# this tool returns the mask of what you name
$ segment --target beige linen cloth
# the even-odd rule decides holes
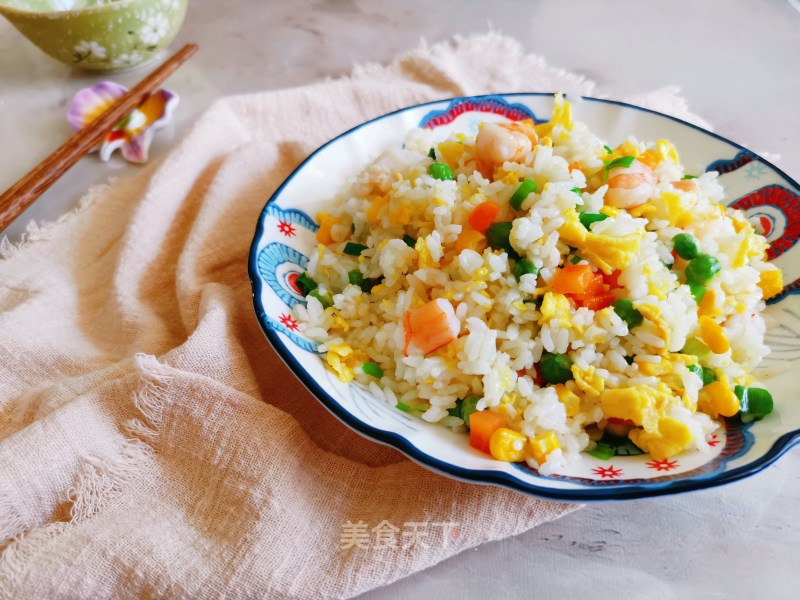
[[[246,262],[257,216],[276,186],[317,146],[360,122],[409,104],[458,95],[515,91],[592,92],[593,84],[524,54],[517,43],[494,33],[420,49],[388,65],[359,68],[349,78],[301,88],[225,99],[214,104],[166,158],[135,176],[91,191],[76,212],[31,233],[22,246],[0,245],[0,460],[0,598],[254,598],[348,597],[430,566],[466,548],[519,533],[576,508],[494,488],[455,482],[416,465],[394,450],[362,438],[333,418],[302,386],[271,350],[253,314]],[[681,101],[669,90],[637,100],[685,115]]]

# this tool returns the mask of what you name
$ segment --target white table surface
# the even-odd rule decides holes
[[[430,42],[493,28],[518,38],[528,50],[544,55],[551,64],[581,73],[598,83],[598,91],[616,98],[676,83],[694,112],[713,124],[717,132],[770,156],[789,175],[800,179],[800,9],[785,0],[679,0],[657,3],[623,0],[601,2],[592,0],[512,2],[508,0],[476,1],[309,0],[282,2],[260,0],[194,1],[176,44],[196,40],[203,50],[169,81],[182,97],[173,131],[158,136],[151,153],[158,158],[212,100],[224,95],[300,85],[347,73],[355,63],[387,60],[416,45],[422,36]],[[520,536],[467,551],[423,572],[362,596],[366,600],[405,598],[589,598],[593,600],[653,598],[741,598],[800,599],[800,453],[795,449],[758,475],[722,488],[657,499],[592,505]],[[102,78],[72,70],[46,57],[4,21],[0,23],[0,189],[5,189],[71,134],[64,118],[68,101],[77,90]],[[72,208],[88,186],[137,169],[116,159],[107,164],[85,158],[7,230],[11,241],[19,240],[29,219],[51,221]],[[123,84],[134,84],[143,70],[115,77]]]

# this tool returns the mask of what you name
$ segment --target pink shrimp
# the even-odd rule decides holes
[[[612,168],[608,174],[608,189],[605,198],[609,204],[618,208],[631,208],[645,203],[653,194],[655,190],[655,177],[651,169],[636,159],[629,167],[620,167]]]
[[[404,355],[408,356],[412,354],[428,354],[448,344],[457,338],[461,327],[461,323],[449,301],[440,298],[433,300],[418,308],[407,311],[403,318],[405,337]]]
[[[523,122],[497,123],[484,123],[476,138],[476,149],[477,157],[483,162],[493,164],[501,164],[507,161],[517,161],[532,150],[538,139],[531,122],[521,121]]]

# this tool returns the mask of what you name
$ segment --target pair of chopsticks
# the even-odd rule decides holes
[[[129,113],[137,107],[198,50],[197,44],[187,44],[125,94],[86,127],[78,132],[10,188],[0,196],[0,233],[81,158],[88,153]]]

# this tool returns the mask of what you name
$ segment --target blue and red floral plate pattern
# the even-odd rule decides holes
[[[569,501],[629,499],[695,490],[731,482],[750,475],[769,465],[800,440],[800,406],[792,379],[792,370],[800,367],[800,253],[796,246],[800,233],[800,187],[794,180],[758,155],[733,142],[679,119],[619,102],[589,98],[572,98],[574,116],[614,145],[632,134],[641,139],[669,138],[678,149],[687,172],[717,171],[732,205],[741,208],[771,244],[769,256],[783,271],[786,288],[767,306],[767,341],[773,352],[764,360],[759,375],[775,396],[776,411],[761,421],[745,424],[730,418],[710,441],[711,452],[685,452],[671,459],[658,461],[635,452],[606,461],[588,456],[551,476],[543,476],[523,464],[501,463],[469,447],[467,436],[422,421],[372,398],[368,391],[355,384],[343,384],[325,368],[315,344],[302,336],[290,309],[304,300],[295,282],[316,247],[315,234],[318,227],[312,217],[325,206],[333,192],[386,147],[401,144],[409,128],[427,127],[443,138],[455,131],[475,133],[478,122],[533,118],[537,123],[548,119],[553,100],[552,94],[511,94],[450,99],[402,109],[367,122],[331,140],[308,157],[275,192],[260,215],[248,262],[256,314],[270,343],[293,372],[325,407],[352,429],[376,441],[396,448],[417,462],[442,474],[475,483],[492,484],[547,498]]]

